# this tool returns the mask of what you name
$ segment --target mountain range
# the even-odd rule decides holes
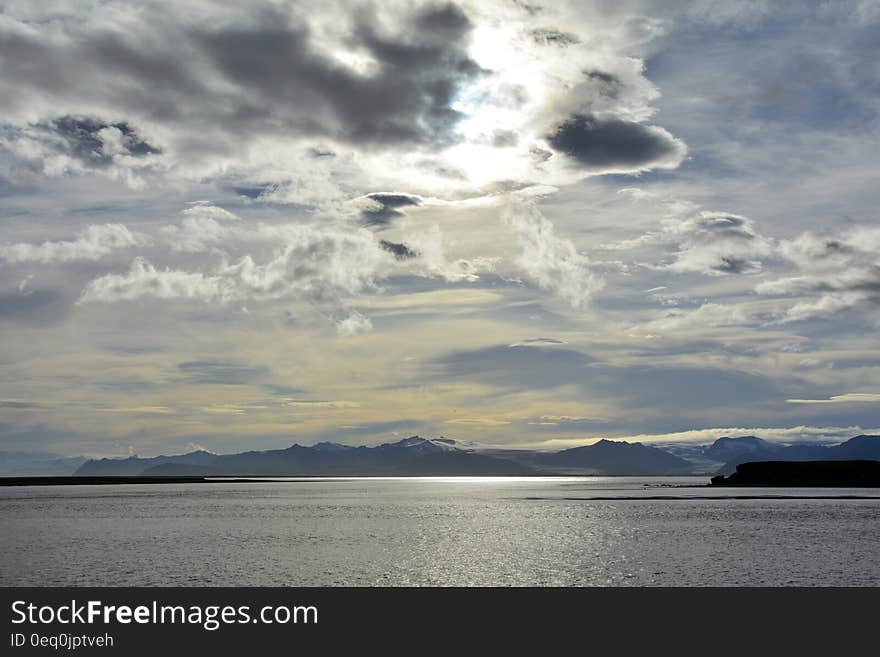
[[[397,442],[371,447],[324,442],[311,446],[293,445],[286,449],[244,452],[236,454],[216,455],[203,451],[177,456],[163,456],[147,459],[136,458],[91,460],[82,465],[74,475],[108,476],[127,474],[157,476],[215,475],[220,476],[242,475],[281,476],[379,476],[516,475],[535,474],[535,469],[515,461],[460,448],[455,441],[447,438],[429,439],[413,436]]]
[[[880,460],[880,435],[859,435],[835,446],[799,443],[784,445],[767,441],[755,436],[722,437],[707,445],[675,445],[655,446],[603,439],[591,445],[550,452],[526,450],[481,449],[474,445],[443,437],[431,439],[417,436],[375,446],[352,446],[330,442],[306,446],[296,444],[284,449],[217,454],[201,450],[179,455],[98,459],[70,458],[34,453],[0,452],[0,475],[153,476],[443,476],[465,475],[482,476],[534,475],[549,474],[646,476],[733,473],[738,464],[757,461]]]
[[[853,460],[880,460],[880,435],[859,435],[837,445],[824,445],[797,443],[789,445],[774,444],[754,436],[746,436],[735,438],[720,438],[702,452],[704,456],[717,461],[723,461],[724,465],[719,469],[719,473],[726,474],[734,472],[737,465],[746,462],[769,461],[830,461]]]
[[[71,474],[89,459],[85,457],[65,457],[57,454],[31,451],[0,451],[0,477],[7,476],[63,476]]]

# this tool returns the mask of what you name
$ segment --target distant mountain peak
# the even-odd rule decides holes
[[[613,440],[604,438],[591,445],[585,447],[595,447],[621,449],[646,447],[642,442],[631,442],[624,440]]]
[[[687,461],[659,448],[638,443],[602,439],[592,444],[563,450],[559,452],[540,455],[538,462],[558,468],[579,469],[594,474],[637,474],[642,475],[681,474],[690,472],[692,465]]]
[[[746,435],[733,437],[723,436],[717,439],[710,445],[703,448],[703,454],[706,458],[722,462],[727,462],[741,458],[754,456],[758,457],[769,456],[782,449],[782,445],[772,443],[753,435]]]
[[[351,446],[329,441],[323,441],[317,443],[312,446],[313,449],[326,452],[335,452],[355,449]]]
[[[846,441],[842,444],[848,444],[863,443],[867,444],[880,443],[880,435],[866,434],[861,434]]]
[[[417,435],[414,435],[407,438],[402,439],[393,444],[403,447],[415,446],[423,444],[430,441],[427,439],[421,437]]]
[[[723,436],[714,441],[713,445],[719,445],[735,443],[744,444],[757,444],[766,445],[771,443],[754,435],[745,435],[743,436],[737,436],[733,437]]]
[[[386,443],[378,447],[385,449],[399,448],[417,451],[439,451],[458,450],[456,441],[442,437],[437,439],[431,439],[422,437],[417,435],[413,435],[393,443]]]

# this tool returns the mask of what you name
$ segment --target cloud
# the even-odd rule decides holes
[[[652,268],[682,273],[697,273],[716,276],[724,275],[753,274],[762,270],[763,260],[779,255],[777,243],[757,232],[753,221],[746,217],[728,212],[702,211],[692,214],[694,204],[684,203],[682,208],[690,216],[664,218],[660,230],[648,232],[636,238],[601,246],[608,250],[630,250],[647,247],[661,246],[671,250],[671,262],[646,265]],[[651,198],[627,189],[619,191],[637,198]],[[674,204],[670,204],[674,213],[682,211]]]
[[[808,232],[780,244],[781,254],[798,268],[796,275],[779,277],[761,282],[755,287],[758,293],[764,295],[801,298],[785,310],[780,321],[785,322],[833,316],[840,312],[856,308],[871,309],[880,304],[880,228],[872,226],[857,226],[834,237],[822,237]]]
[[[375,192],[366,195],[363,200],[366,201],[361,211],[361,219],[364,225],[371,226],[384,227],[388,225],[395,219],[406,216],[399,208],[420,206],[424,200],[416,195],[397,192]]]
[[[172,250],[188,253],[202,252],[212,247],[220,245],[230,238],[233,232],[228,226],[228,222],[238,220],[237,216],[222,208],[206,203],[199,203],[181,212],[182,218],[180,225],[167,226],[162,228],[162,232],[166,237]]]
[[[540,287],[548,290],[567,302],[574,308],[583,308],[603,285],[602,278],[591,270],[589,259],[577,251],[573,241],[557,236],[553,224],[542,215],[532,203],[520,202],[506,207],[505,220],[514,230],[517,236],[521,252],[515,263]]]
[[[314,7],[281,8],[265,2],[239,10],[214,7],[209,21],[196,5],[185,12],[162,2],[155,9],[134,13],[128,7],[91,28],[60,15],[51,30],[35,22],[4,21],[0,35],[0,52],[8,64],[2,86],[5,97],[15,86],[19,96],[4,103],[7,109],[19,110],[24,106],[105,108],[153,121],[187,122],[193,130],[192,146],[209,151],[225,145],[213,143],[211,125],[242,134],[306,134],[362,143],[446,143],[454,138],[452,130],[460,115],[449,106],[459,86],[481,73],[465,50],[472,24],[462,10],[452,3],[399,9],[389,27],[376,12],[350,9],[337,27],[312,19]],[[326,48],[333,43],[358,56],[345,61]],[[89,139],[95,132],[92,122],[73,127],[77,135]],[[145,149],[146,140],[132,146]]]
[[[107,274],[92,281],[87,285],[79,299],[80,304],[95,302],[111,303],[149,297],[159,299],[194,299],[202,301],[228,302],[237,297],[235,281],[221,276],[206,275],[200,272],[189,272],[167,268],[159,269],[140,256],[132,261],[129,271],[124,274]]]
[[[515,344],[511,345],[496,345],[475,349],[453,351],[435,358],[431,363],[439,377],[457,380],[474,380],[492,384],[501,388],[518,390],[541,388],[553,388],[564,385],[582,382],[590,376],[587,366],[595,361],[592,357],[573,349],[552,346]]]
[[[646,364],[642,362],[618,364],[605,363],[575,349],[555,346],[495,345],[483,348],[448,352],[432,361],[424,374],[445,380],[474,381],[491,385],[502,391],[548,390],[574,386],[577,398],[606,403],[604,416],[616,409],[616,425],[630,427],[643,424],[647,415],[654,426],[678,422],[680,412],[704,413],[709,409],[742,408],[743,404],[781,401],[784,397],[780,383],[765,375],[728,368],[671,363],[667,364]]]
[[[407,241],[411,251],[418,253],[418,257],[412,260],[413,271],[418,275],[440,277],[449,282],[467,281],[472,282],[479,280],[481,273],[493,271],[500,258],[479,256],[471,258],[463,258],[451,259],[447,256],[446,246],[444,242],[444,235],[438,224],[432,224],[428,229],[409,235]]]
[[[161,151],[143,140],[129,124],[123,121],[109,124],[92,117],[63,116],[43,125],[37,125],[38,129],[53,133],[65,143],[62,149],[83,162],[98,166],[110,164],[114,158],[120,156],[141,157],[152,154],[157,154]]]
[[[674,261],[662,268],[678,272],[694,272],[713,275],[756,273],[762,268],[762,259],[772,256],[774,249],[771,241],[757,233],[751,220],[745,217],[729,213],[703,211],[698,216],[679,221],[671,220],[664,226],[662,239],[677,242],[678,249],[674,256]]]
[[[536,338],[531,338],[523,340],[519,343],[513,344],[509,346],[530,345],[553,345],[566,344],[565,341],[553,338],[540,337]]]
[[[880,393],[847,393],[843,394],[837,395],[824,399],[787,399],[787,403],[804,404],[824,404],[847,403],[880,403]]]
[[[404,260],[418,257],[418,253],[410,249],[406,244],[392,242],[382,239],[379,243],[382,248],[392,254],[396,258],[400,260]]]
[[[234,301],[294,298],[315,301],[333,301],[344,295],[351,295],[373,285],[373,279],[388,256],[368,232],[315,228],[303,225],[287,225],[280,227],[265,227],[258,235],[262,240],[274,235],[279,245],[271,256],[263,262],[256,262],[251,255],[245,255],[232,264],[226,264],[207,272],[158,268],[142,257],[135,258],[127,272],[122,274],[107,274],[89,282],[78,303],[113,302],[143,298],[172,299],[188,299],[225,304]]]
[[[346,141],[398,143],[443,143],[452,139],[452,129],[460,115],[449,107],[458,86],[481,72],[478,66],[467,56],[464,46],[472,24],[458,7],[451,5],[422,8],[403,16],[396,35],[386,34],[371,13],[357,12],[352,25],[352,46],[364,50],[370,61],[366,72],[353,70],[323,55],[309,26],[300,22],[292,24],[288,15],[268,16],[255,24],[233,25],[194,33],[195,41],[227,81],[238,86],[248,96],[239,107],[258,121],[270,118],[298,131],[307,128],[311,134],[322,134]],[[259,107],[276,109],[273,117]]]
[[[120,181],[132,188],[144,188],[146,176],[162,171],[160,158],[161,150],[144,141],[133,127],[124,121],[109,123],[94,117],[62,116],[37,123],[22,125],[0,124],[0,150],[12,156],[13,161],[4,163],[9,176],[27,179],[43,176],[54,177],[66,175],[95,174]]]
[[[356,311],[352,311],[347,317],[341,320],[337,321],[336,325],[338,334],[342,336],[353,336],[366,333],[372,330],[372,323],[369,318]]]
[[[126,226],[116,223],[89,226],[80,232],[76,239],[67,241],[47,241],[40,244],[19,243],[0,246],[0,258],[12,264],[29,262],[48,263],[60,263],[78,261],[97,261],[116,251],[145,245],[149,242],[144,235],[130,231]]]
[[[675,409],[684,410],[724,409],[735,406],[741,409],[744,404],[777,401],[782,393],[776,380],[761,374],[726,368],[702,367],[685,364],[653,365],[635,364],[618,366],[592,366],[590,381],[585,386],[592,394],[620,401],[629,409],[642,409],[649,408],[660,417],[669,418],[669,413]]]
[[[89,173],[113,177],[133,186],[187,182],[193,185],[222,176],[230,189],[262,190],[253,197],[263,202],[296,203],[322,207],[356,197],[378,186],[463,196],[503,183],[546,183],[597,174],[677,166],[685,152],[683,143],[658,126],[647,125],[658,92],[645,76],[644,63],[626,47],[635,22],[606,20],[594,24],[569,6],[544,15],[560,26],[569,18],[577,35],[550,25],[536,25],[527,10],[501,2],[486,4],[390,0],[380,6],[307,0],[294,5],[258,0],[243,5],[158,1],[147,5],[120,3],[98,21],[82,22],[75,12],[30,4],[10,6],[0,27],[0,57],[5,62],[0,84],[0,146],[12,160],[4,163],[12,174],[31,169],[50,175]],[[391,205],[363,217],[379,226],[396,217]],[[557,143],[555,163],[547,140]]]
[[[588,169],[619,172],[635,172],[658,168],[676,168],[687,154],[686,145],[663,128],[620,119],[615,117],[602,118],[589,114],[576,114],[565,120],[547,137],[547,141],[554,150],[567,156]]]
[[[529,30],[528,34],[535,42],[544,45],[551,46],[564,47],[580,43],[580,39],[576,35],[559,30],[555,28],[542,27]]]
[[[756,321],[756,316],[741,305],[723,304],[707,302],[694,309],[685,310],[675,309],[668,312],[662,316],[639,325],[637,329],[637,333],[670,332],[679,331],[687,329],[712,328],[748,325]]]
[[[182,362],[177,365],[177,369],[181,372],[188,383],[199,384],[230,385],[243,385],[258,382],[264,379],[269,372],[267,368],[243,364],[231,361],[198,360]]]
[[[786,443],[801,442],[842,442],[867,430],[857,426],[834,426],[820,427],[800,425],[789,427],[750,427],[746,426],[697,429],[663,434],[645,434],[626,436],[627,440],[649,443],[675,443],[680,442],[709,443],[723,436],[732,436],[755,435],[772,442]]]

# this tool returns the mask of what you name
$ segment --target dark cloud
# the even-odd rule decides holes
[[[110,128],[118,130],[121,136],[121,146],[123,155],[140,156],[160,153],[159,149],[151,145],[138,136],[137,132],[126,122],[107,123],[92,117],[63,116],[39,127],[53,132],[66,143],[69,154],[85,162],[96,164],[109,164],[112,160],[112,155],[105,150],[105,140],[100,136],[101,131]]]
[[[596,80],[607,85],[612,85],[616,86],[621,84],[620,79],[615,75],[605,72],[597,70],[591,70],[589,71],[585,71],[585,75],[590,79]]]
[[[380,26],[376,15],[367,11],[350,11],[347,48],[365,53],[375,64],[368,73],[353,68],[328,55],[305,17],[280,9],[255,10],[243,18],[231,10],[227,16],[205,21],[148,14],[131,31],[93,30],[79,23],[57,22],[57,38],[49,38],[38,29],[24,31],[0,25],[0,57],[5,71],[0,86],[0,109],[27,110],[29,101],[37,97],[61,108],[93,105],[129,121],[105,124],[98,119],[65,117],[50,124],[80,156],[102,160],[96,131],[109,126],[122,131],[133,156],[156,151],[157,147],[139,138],[130,125],[139,119],[180,132],[166,134],[178,151],[227,152],[240,142],[257,135],[321,135],[358,144],[444,144],[456,140],[453,128],[462,115],[451,107],[459,87],[483,73],[466,52],[472,23],[455,4],[427,6],[398,16],[394,25]]]
[[[226,118],[239,122],[280,122],[288,127],[358,143],[444,143],[453,140],[452,129],[462,115],[450,107],[460,85],[480,74],[480,67],[466,55],[465,44],[471,24],[459,8],[450,5],[419,10],[393,35],[383,34],[368,13],[360,14],[353,32],[354,45],[366,49],[379,65],[372,75],[360,74],[319,53],[309,28],[303,24],[287,26],[288,18],[276,16],[252,26],[232,26],[195,34],[196,40],[217,71],[248,93]]]
[[[459,6],[452,3],[430,7],[424,9],[416,15],[414,23],[417,28],[433,34],[438,39],[452,38],[457,39],[470,30],[471,23]]]
[[[273,384],[265,384],[263,387],[273,395],[283,397],[299,396],[308,393],[307,389],[299,387]]]
[[[784,396],[773,381],[763,376],[739,371],[687,366],[602,366],[591,367],[591,376],[586,388],[594,394],[622,400],[628,405],[634,407],[649,407],[659,411],[673,412],[677,409],[720,408],[729,407],[741,410],[744,403],[780,401]]]
[[[545,45],[564,47],[580,43],[580,39],[576,36],[570,33],[564,32],[555,28],[536,28],[529,31],[529,36],[536,42]]]
[[[108,122],[94,116],[65,115],[38,122],[22,125],[0,124],[0,134],[8,143],[25,142],[27,146],[17,155],[24,161],[46,161],[61,155],[77,162],[76,170],[100,171],[120,162],[121,157],[127,158],[129,163],[139,160],[139,166],[149,166],[151,161],[143,159],[147,156],[160,154],[161,150],[143,138],[133,125],[125,121]]]
[[[713,238],[720,239],[735,239],[748,241],[754,240],[756,236],[751,226],[751,222],[744,217],[720,213],[704,213],[695,223],[695,229],[712,234]]]
[[[624,85],[621,79],[614,75],[603,71],[595,70],[588,70],[583,73],[593,84],[596,88],[599,94],[608,98],[617,99]]]
[[[45,322],[62,320],[68,310],[61,292],[50,290],[31,290],[26,292],[0,292],[0,320],[32,322]]]
[[[450,352],[432,362],[437,378],[477,381],[495,386],[502,390],[540,390],[575,385],[586,398],[613,401],[625,408],[645,410],[655,413],[674,413],[681,409],[733,408],[741,411],[745,403],[781,402],[787,395],[795,394],[795,388],[783,391],[770,379],[760,375],[733,370],[685,365],[612,365],[600,362],[588,355],[573,349],[538,345],[517,344],[495,346],[472,350]]]
[[[534,163],[539,164],[547,161],[553,156],[552,152],[546,149],[541,148],[535,145],[532,145],[529,150],[530,157]]]
[[[586,114],[577,114],[563,122],[547,139],[552,148],[574,159],[587,167],[603,168],[608,167],[641,168],[650,166],[679,156],[683,146],[662,129],[616,118],[601,118]]]
[[[744,274],[754,272],[756,268],[754,261],[742,258],[726,256],[721,256],[718,263],[712,266],[712,270],[726,274]]]
[[[483,381],[502,388],[524,389],[537,388],[550,388],[582,381],[588,377],[587,365],[594,362],[593,358],[576,350],[552,347],[522,345],[498,345],[475,350],[454,351],[438,358],[434,362],[441,378],[469,379]]]
[[[267,369],[263,367],[257,367],[229,361],[188,361],[177,364],[178,370],[184,373],[187,382],[197,384],[236,385],[243,385],[258,382],[265,378],[268,373]]]
[[[232,188],[232,191],[237,195],[252,199],[257,199],[266,191],[267,187],[261,186],[249,187],[237,186]]]
[[[498,129],[492,133],[490,142],[493,147],[512,147],[517,145],[519,141],[519,136],[516,131]]]
[[[414,258],[418,256],[418,253],[410,249],[406,244],[400,243],[396,243],[385,240],[380,240],[380,247],[393,254],[397,259],[402,260]]]
[[[419,196],[401,193],[377,192],[365,195],[369,199],[378,203],[380,207],[372,207],[363,210],[361,214],[362,222],[368,226],[387,226],[395,219],[405,216],[400,208],[422,205],[422,200]]]

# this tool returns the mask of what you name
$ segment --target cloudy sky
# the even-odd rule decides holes
[[[814,3],[490,0],[429,5],[409,2],[142,0],[137,2],[1,0],[0,22],[0,449],[99,455],[178,453],[198,445],[219,453],[327,440],[368,445],[418,433],[502,446],[559,447],[618,437],[647,441],[708,440],[735,431],[780,440],[842,438],[880,427],[880,187],[880,3],[870,0]]]

